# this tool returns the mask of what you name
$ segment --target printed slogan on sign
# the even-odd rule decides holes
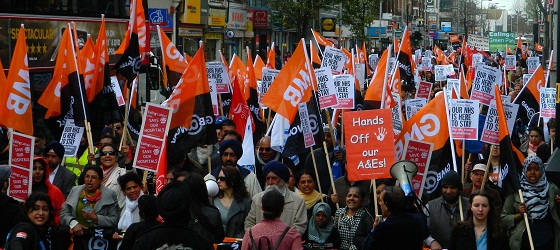
[[[394,148],[386,145],[392,145],[394,141],[392,118],[392,109],[380,109],[378,110],[373,110],[349,112],[344,113],[343,120],[346,129],[344,135],[347,148],[347,164],[348,180],[352,181],[378,179],[383,178],[390,178],[389,167],[395,163],[395,155]]]

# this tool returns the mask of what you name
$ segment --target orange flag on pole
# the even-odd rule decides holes
[[[299,43],[290,60],[286,63],[273,82],[261,101],[263,105],[269,108],[288,120],[290,123],[294,121],[295,116],[298,111],[298,104],[300,103],[309,101],[312,95],[312,89],[314,89],[313,82],[311,78],[309,61],[307,57],[305,44],[302,38]]]
[[[328,40],[316,31],[312,29],[311,29],[313,36],[318,44],[322,46],[327,46],[334,47],[334,44],[330,41]]]
[[[253,66],[255,73],[255,75],[256,79],[261,80],[262,78],[262,69],[266,66],[264,62],[259,55],[256,55],[255,60]]]
[[[0,108],[0,117],[2,117],[2,125],[28,135],[33,135],[33,120],[31,104],[31,98],[27,50],[24,25],[22,24],[19,30],[18,36],[11,62],[9,71],[4,90],[2,92],[2,97],[0,100],[2,104]]]
[[[106,35],[106,31],[105,18],[102,14],[102,20],[95,46],[95,53],[96,57],[95,64],[96,73],[94,76],[93,82],[92,93],[95,95],[99,94],[104,87],[106,73],[108,73],[108,69],[105,68],[109,66],[109,58],[107,40]],[[88,94],[88,102],[90,99]]]
[[[160,27],[159,25],[157,26],[159,38],[162,50],[162,59],[163,83],[165,88],[167,88],[169,83],[171,86],[175,86],[179,80],[177,76],[182,75],[186,68],[188,63],[181,53],[177,50],[175,46]]]
[[[202,45],[188,65],[179,82],[169,97],[162,105],[173,108],[173,114],[171,122],[170,129],[182,126],[186,128],[189,128],[192,122],[192,118],[195,106],[195,98],[196,96],[205,94],[210,92],[207,75],[204,57],[204,49]]]
[[[267,59],[266,66],[271,69],[276,69],[276,64],[275,59],[276,61],[275,43],[273,42],[270,48],[267,53]]]

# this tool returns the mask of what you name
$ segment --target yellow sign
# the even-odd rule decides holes
[[[225,21],[226,17],[226,10],[224,9],[219,9],[211,8],[209,9],[208,22],[208,26],[214,26],[221,27],[225,27],[226,23]]]
[[[556,97],[556,103],[559,104],[560,104],[560,83],[556,83],[556,88],[557,92]]]
[[[194,24],[201,24],[201,0],[186,0],[184,6],[184,11],[182,15],[181,16],[181,23]]]
[[[221,33],[206,33],[205,35],[205,39],[208,40],[221,40],[223,36],[223,34]]]
[[[326,18],[324,19],[323,19],[322,23],[321,23],[323,31],[332,31],[335,26],[334,20],[330,18]]]

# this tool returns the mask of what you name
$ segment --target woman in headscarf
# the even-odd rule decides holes
[[[307,216],[308,220],[311,220],[312,212],[314,205],[323,200],[326,196],[326,195],[319,192],[315,189],[317,185],[316,179],[314,173],[308,170],[304,170],[299,173],[296,177],[295,181],[298,189],[297,193],[304,198],[305,203],[307,211]]]
[[[315,249],[338,249],[340,246],[340,239],[337,228],[334,227],[334,222],[332,218],[332,214],[330,206],[324,202],[318,202],[313,208],[312,212],[312,216],[309,220],[307,230],[303,236],[302,239],[304,243],[303,247],[310,250]]]
[[[32,193],[43,193],[47,194],[50,198],[52,203],[53,208],[54,220],[55,225],[60,225],[60,212],[65,199],[62,193],[59,188],[51,184],[47,176],[50,172],[49,165],[46,160],[42,157],[34,157],[33,162],[32,189]]]
[[[509,244],[512,250],[525,249],[530,249],[530,245],[524,220],[524,214],[527,214],[530,222],[530,228],[535,249],[560,249],[560,190],[555,184],[548,182],[545,174],[544,165],[541,159],[536,156],[528,156],[523,163],[523,171],[520,181],[520,185],[523,195],[523,202],[517,193],[509,195],[506,199],[501,216],[502,221],[508,229],[509,233]]]

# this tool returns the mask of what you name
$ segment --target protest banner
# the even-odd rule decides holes
[[[339,75],[334,76],[334,84],[336,91],[337,98],[338,104],[336,107],[338,109],[354,109],[355,103],[355,91],[354,82],[355,80],[353,75],[347,74]]]
[[[321,67],[325,67],[331,69],[331,70],[334,75],[341,74],[346,62],[346,57],[343,52],[339,49],[338,49],[331,47],[325,47],[323,54],[322,62]]]
[[[514,46],[516,41],[515,38],[516,37],[514,32],[489,32],[489,47],[490,51],[506,51],[506,46]]]
[[[375,70],[378,64],[379,60],[379,55],[377,54],[371,54],[368,58],[368,62],[371,69]]]
[[[451,64],[446,64],[448,65],[443,65],[445,70],[444,71],[446,75],[446,76],[451,77],[455,75],[455,73],[454,66]]]
[[[358,81],[360,86],[360,89],[363,90],[365,86],[366,82],[365,75],[366,74],[365,69],[365,64],[361,64],[357,63],[356,65],[355,63],[355,77]]]
[[[505,70],[516,70],[516,55],[506,55],[505,58]]]
[[[402,107],[401,98],[399,94],[394,92],[391,92],[392,96],[395,103],[395,105],[392,109],[392,113],[393,129],[395,136],[399,136],[398,135],[402,129],[403,125],[403,116],[401,108]]]
[[[280,71],[275,69],[263,68],[262,71],[262,78],[260,86],[257,90],[258,90],[259,96],[259,103],[262,98],[266,93],[270,87],[272,83],[277,76]],[[261,106],[263,106],[262,103]]]
[[[111,87],[115,95],[117,102],[118,106],[123,106],[126,104],[120,85],[116,76],[112,76],[111,78],[110,76],[111,83]]]
[[[469,47],[473,47],[480,51],[489,51],[489,41],[488,37],[486,37],[470,34],[472,35],[469,35],[467,40],[467,44]]]
[[[134,167],[155,172],[157,169],[158,163],[166,142],[165,139],[169,129],[171,120],[172,110],[171,108],[151,103],[147,103],[144,114],[144,119],[142,124],[134,161]],[[195,125],[200,126],[198,121],[193,119],[191,130]]]
[[[431,58],[429,57],[422,57],[422,63],[421,61],[422,65],[421,63],[422,69],[424,71],[431,71],[432,66],[431,62]]]
[[[422,49],[419,49],[415,50],[414,57],[415,55],[415,62],[418,64],[422,58]]]
[[[456,99],[452,99],[450,108],[451,128],[452,135],[454,139],[463,140],[478,140],[478,130],[479,108],[479,101],[475,100]]]
[[[529,80],[531,78],[532,74],[523,74],[523,86],[525,86]]]
[[[213,112],[216,117],[217,116],[219,115],[219,108],[218,97],[216,81],[213,79],[208,79],[209,86],[210,90],[211,104],[212,102]]]
[[[474,65],[475,69],[478,65],[478,64],[483,62],[483,55],[479,53],[476,53],[472,55],[472,64],[470,65]]]
[[[540,62],[539,57],[528,57],[526,63],[527,61],[527,66],[528,72],[529,74],[533,74],[537,69],[540,64]]]
[[[322,67],[315,70],[315,76],[317,81],[318,89],[317,93],[319,98],[320,107],[323,109],[336,106],[338,102],[335,85],[332,73],[330,69]]]
[[[544,118],[555,118],[556,102],[556,88],[540,88],[540,116]]]
[[[391,132],[393,127],[392,120],[392,109],[378,109],[376,110],[371,110],[348,112],[343,113],[344,135],[346,148],[348,180],[351,181],[391,178],[390,172],[390,168],[395,162],[395,155],[394,148],[389,146],[394,144],[394,136]]]
[[[298,104],[298,114],[299,112],[301,130],[303,135],[305,149],[311,147],[315,145],[315,141],[313,135],[313,133],[310,122],[309,115],[307,107],[307,103],[303,102]]]
[[[229,86],[230,82],[229,78],[228,73],[223,62],[217,61],[213,61],[215,62],[207,62],[206,65],[207,71],[207,75],[208,79],[214,79],[216,83],[216,87],[218,95],[219,94],[226,93],[230,93]]]
[[[508,131],[513,131],[514,126],[515,124],[516,116],[518,112],[519,106],[519,104],[511,103],[507,103],[503,102],[502,105],[504,109],[505,116],[507,123]]]
[[[24,202],[31,193],[33,161],[32,161],[34,149],[34,137],[13,131],[12,131],[10,136],[9,165],[12,171],[9,179],[8,196],[9,196],[19,201]],[[45,178],[48,178],[48,173],[45,172]]]
[[[429,99],[433,83],[429,82],[421,81],[418,85],[418,89],[417,89],[415,98],[417,99],[420,98]]]
[[[426,106],[427,102],[427,99],[423,98],[418,98],[414,99],[411,99],[405,100],[405,108],[406,120],[408,120],[415,114],[423,107]]]
[[[444,66],[445,65],[435,65],[434,67],[435,77],[435,81],[446,81],[447,77],[446,70]]]
[[[500,143],[499,132],[498,115],[497,111],[496,102],[495,100],[492,100],[489,107],[483,129],[482,135],[480,140],[483,142],[495,145],[499,145]]]
[[[456,94],[456,95],[460,95],[460,79],[453,79],[449,78],[451,79],[447,79],[447,86],[448,88],[452,87]]]
[[[402,160],[407,160],[415,163],[418,169],[417,173],[412,179],[410,183],[417,197],[422,197],[425,181],[425,177],[427,173],[428,169],[428,165],[431,159],[432,152],[433,148],[433,144],[416,140],[406,139],[405,144],[405,150],[403,153]]]
[[[478,100],[485,105],[489,105],[494,96],[493,86],[497,83],[500,87],[502,83],[502,72],[500,69],[484,65],[478,65],[477,69],[476,67],[475,77],[473,81],[472,89],[470,98],[474,100]]]
[[[73,119],[66,119],[66,122],[63,131],[61,135],[60,143],[64,146],[65,151],[63,156],[70,157],[76,157],[85,128],[83,127],[76,126]]]

